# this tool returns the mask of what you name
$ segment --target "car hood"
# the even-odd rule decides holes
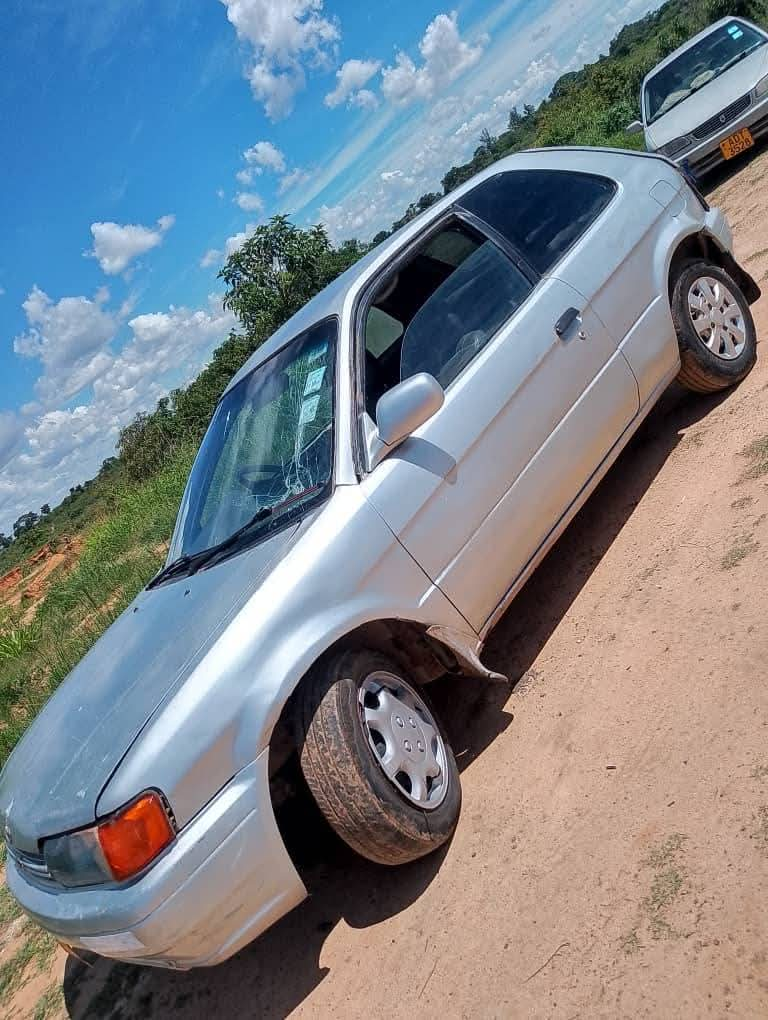
[[[652,148],[657,149],[675,139],[688,134],[731,104],[749,93],[755,86],[761,77],[768,73],[768,45],[764,45],[742,61],[674,107],[647,128],[647,140]]]
[[[11,755],[0,778],[0,814],[5,817],[5,838],[19,850],[36,854],[40,839],[93,824],[99,795],[140,731],[162,702],[204,656],[228,622],[295,543],[310,522],[306,520],[271,536],[258,545],[194,576],[142,592],[90,650],[53,695]]]

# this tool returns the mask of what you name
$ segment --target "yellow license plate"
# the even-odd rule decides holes
[[[744,128],[739,131],[731,135],[720,143],[720,147],[724,157],[726,160],[734,158],[754,145],[754,140],[749,128]]]

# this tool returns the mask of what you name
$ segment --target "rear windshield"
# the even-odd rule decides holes
[[[652,122],[662,116],[694,93],[707,85],[768,41],[764,35],[744,22],[734,20],[716,29],[650,78],[645,87],[645,105],[647,122]]]

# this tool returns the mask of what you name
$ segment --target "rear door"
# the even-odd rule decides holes
[[[445,406],[410,439],[362,481],[367,496],[424,570],[446,593],[474,627],[481,627],[638,409],[636,382],[612,338],[580,294],[561,280],[543,277],[497,232],[459,210],[373,285],[366,318],[366,406],[373,411],[377,397],[394,383],[420,370],[435,374],[446,390]]]

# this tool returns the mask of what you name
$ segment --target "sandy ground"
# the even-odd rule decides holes
[[[750,379],[727,396],[703,399],[672,388],[492,636],[486,659],[515,680],[513,692],[469,680],[439,684],[434,698],[445,710],[462,771],[464,802],[458,833],[446,853],[396,871],[377,868],[356,858],[314,821],[299,829],[312,898],[236,958],[215,970],[177,975],[99,961],[91,966],[69,960],[63,984],[68,1014],[74,1018],[151,1018],[394,1017],[675,1017],[768,1017],[768,630],[764,621],[768,557],[768,473],[749,478],[748,444],[768,436],[768,359],[764,355]],[[766,152],[717,185],[713,199],[726,208],[737,231],[737,252],[759,280],[768,275]],[[768,297],[755,308],[762,336],[768,335]]]

